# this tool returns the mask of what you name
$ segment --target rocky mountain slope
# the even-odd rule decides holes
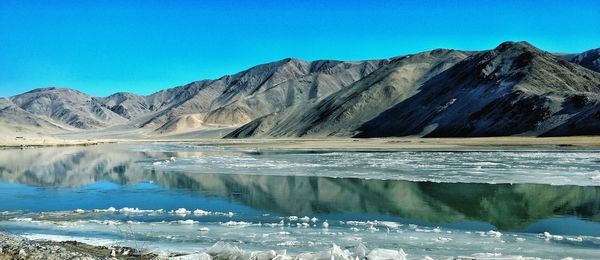
[[[431,137],[470,136],[541,135],[565,123],[572,117],[595,106],[599,102],[600,86],[600,75],[577,65],[566,62],[523,42],[507,42],[490,51],[475,54],[422,85],[420,93],[382,113],[376,118],[366,123],[358,129],[360,137],[421,135]],[[600,128],[594,131],[600,134]],[[577,134],[573,132],[566,135]]]
[[[386,80],[397,78],[407,79],[411,73],[404,71],[397,75],[393,75],[394,70],[389,70],[393,62],[345,89],[308,108],[292,108],[282,112],[258,119],[232,132],[228,137],[263,137],[336,135],[361,137],[416,136],[436,137],[530,135],[565,135],[600,134],[600,114],[598,108],[600,101],[600,74],[540,50],[525,42],[505,42],[493,50],[473,53],[462,60],[456,55],[433,73],[424,73],[425,77],[409,84],[391,83],[394,87],[358,102],[364,93],[356,89],[364,89],[366,85],[386,85]],[[355,107],[371,107],[370,111],[366,112]],[[396,102],[385,102],[389,97]],[[348,123],[344,123],[344,118],[351,118]],[[395,93],[405,93],[400,96]]]
[[[333,94],[313,105],[304,105],[293,107],[284,111],[260,118],[232,132],[228,137],[259,136],[295,136],[316,135],[321,136],[336,135],[347,136],[352,135],[352,130],[397,103],[415,94],[419,85],[468,56],[464,52],[440,49],[438,50],[400,57],[361,80]]]
[[[273,113],[300,103],[316,101],[360,79],[389,61],[380,60],[357,62],[323,61],[308,62],[294,59],[286,59],[277,62],[260,65],[239,73],[221,78],[213,81],[206,81],[186,87],[186,92],[189,96],[143,123],[142,126],[158,126],[158,132],[176,132],[182,128],[193,128],[198,125],[203,125],[207,127],[241,125],[259,117]]]
[[[598,49],[593,49],[574,56],[569,59],[569,61],[580,65],[591,70],[598,72],[600,72],[600,48],[596,48]]]

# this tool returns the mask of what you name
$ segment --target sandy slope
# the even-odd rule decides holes
[[[0,147],[9,147],[32,146],[46,146],[69,145],[85,145],[96,144],[97,142],[92,140],[74,139],[62,139],[36,132],[22,127],[11,125],[10,123],[0,120]]]

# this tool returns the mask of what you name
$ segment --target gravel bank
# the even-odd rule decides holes
[[[118,247],[110,248],[108,247],[94,246],[74,241],[57,242],[40,240],[30,240],[9,234],[0,232],[0,260],[17,259],[57,259],[86,259],[90,260],[95,259],[159,259],[158,255],[151,253],[142,253],[132,248],[124,247]]]

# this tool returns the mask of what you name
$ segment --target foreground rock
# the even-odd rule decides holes
[[[4,233],[0,233],[0,260],[9,259],[72,259],[158,259],[158,255],[151,253],[142,253],[132,248],[124,247],[115,247],[111,248],[107,247],[94,246],[74,241],[57,242],[49,241],[33,241]]]
[[[73,241],[57,242],[38,240],[28,240],[4,233],[0,233],[0,260],[9,259],[89,259],[172,259],[180,260],[191,259],[209,260],[214,259],[275,259],[282,260],[305,259],[338,259],[343,260],[366,259],[397,260],[406,260],[406,254],[402,249],[396,250],[376,248],[370,251],[362,244],[353,252],[333,244],[331,248],[323,251],[302,253],[295,256],[286,255],[286,250],[248,251],[222,241],[218,242],[204,252],[198,252],[191,254],[167,254],[141,253],[132,248],[124,247],[110,247],[95,246]]]

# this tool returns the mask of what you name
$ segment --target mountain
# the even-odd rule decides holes
[[[260,65],[232,75],[227,75],[215,80],[203,80],[161,91],[147,96],[143,96],[122,92],[105,97],[93,97],[74,90],[62,88],[48,88],[38,89],[6,99],[1,104],[10,102],[10,111],[0,111],[0,117],[9,120],[16,118],[27,118],[28,122],[22,122],[33,125],[43,125],[42,120],[63,129],[77,130],[140,128],[156,134],[170,134],[205,129],[238,126],[258,118],[301,103],[319,100],[353,83],[389,62],[389,60],[375,60],[351,62],[328,60],[322,60],[310,62],[290,58]]]
[[[358,137],[422,135],[428,137],[473,136],[541,135],[565,123],[570,118],[594,106],[599,102],[600,86],[600,75],[577,65],[564,61],[538,49],[525,42],[505,42],[493,50],[475,54],[423,84],[419,93],[382,113],[376,118],[362,125],[358,130]],[[594,133],[600,133],[600,129],[595,129]]]
[[[30,130],[31,131],[52,131],[63,130],[63,128],[47,120],[37,116],[34,114],[24,110],[18,106],[8,99],[4,98],[0,98],[0,122],[2,122],[6,125],[11,125]]]
[[[122,117],[103,106],[101,102],[97,99],[75,90],[60,88],[46,88],[42,89],[38,89],[15,96],[10,98],[11,102],[21,109],[41,118],[53,120],[53,121],[66,126],[82,129],[88,129],[106,127],[112,125],[126,122],[126,120]]]
[[[227,137],[266,136],[325,136],[334,135],[349,136],[358,126],[399,102],[411,96],[416,92],[419,85],[468,56],[464,52],[440,49],[428,52],[405,56],[395,59],[370,75],[310,106],[304,104],[256,120],[230,133]]]
[[[120,92],[111,95],[105,98],[100,99],[102,105],[122,117],[129,119],[135,118],[150,112],[152,111],[145,97],[136,95],[131,93]]]
[[[143,123],[143,126],[157,126],[160,132],[176,132],[180,129],[195,128],[200,125],[207,127],[217,127],[241,125],[249,122],[255,119],[301,103],[316,101],[355,82],[388,62],[387,60],[378,60],[355,62],[330,61],[320,61],[308,62],[295,59],[286,59],[276,62],[260,65],[233,75],[229,75],[213,81],[203,81],[185,87],[185,98]]]
[[[395,61],[348,87],[307,108],[292,108],[256,120],[233,131],[227,137],[327,136],[332,135],[362,137],[414,136],[437,137],[459,137],[525,135],[567,135],[600,134],[600,115],[598,108],[600,101],[600,75],[577,64],[572,63],[538,49],[526,42],[505,42],[492,50],[472,53],[444,50],[418,54]],[[414,65],[422,69],[414,71]]]
[[[162,135],[179,136],[200,136],[207,131],[232,138],[259,137],[381,137],[410,135],[432,137],[525,135],[537,136],[588,135],[600,134],[600,74],[598,68],[600,48],[577,54],[549,54],[525,42],[506,42],[491,50],[466,52],[457,50],[440,49],[386,59],[358,61],[344,61],[328,60],[306,61],[290,58],[258,65],[243,71],[215,79],[200,80],[144,96],[123,92],[116,93],[106,97],[93,97],[75,90],[64,88],[42,88],[0,100],[0,122],[6,125],[49,134],[59,134],[61,138],[80,136],[91,138],[97,135],[138,137]]]
[[[600,72],[600,48],[596,48],[598,49],[593,49],[573,56],[569,58],[569,61],[580,65],[591,70],[598,72]]]

